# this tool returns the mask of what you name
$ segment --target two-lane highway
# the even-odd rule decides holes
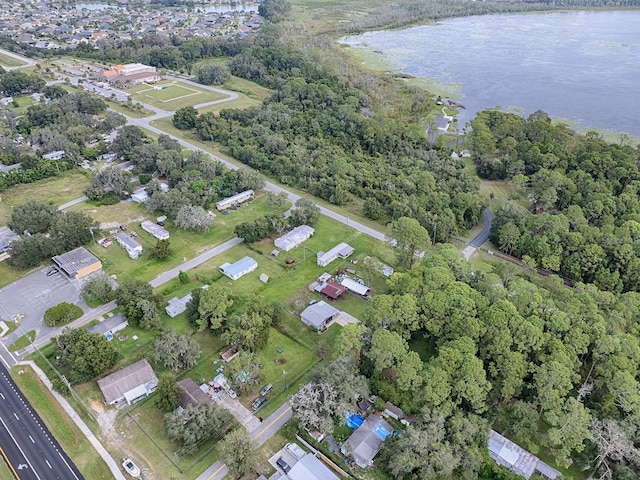
[[[82,480],[83,477],[34,410],[30,406],[11,378],[4,365],[0,365],[0,455],[16,478],[20,480]]]

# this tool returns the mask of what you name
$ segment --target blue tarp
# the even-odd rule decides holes
[[[384,441],[392,432],[387,431],[384,427],[379,424],[378,424],[373,428],[373,432],[380,438]]]
[[[351,414],[353,415],[347,415],[346,420],[346,424],[351,428],[356,429],[361,426],[364,421],[364,418],[359,415]]]

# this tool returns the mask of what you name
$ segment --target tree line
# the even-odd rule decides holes
[[[539,111],[524,119],[516,115],[498,112],[481,112],[471,123],[473,129],[469,137],[478,173],[483,178],[508,180],[514,197],[497,211],[492,231],[492,240],[501,250],[524,259],[528,264],[550,270],[576,281],[596,284],[599,288],[616,292],[640,290],[640,201],[637,196],[640,191],[639,148],[631,148],[623,135],[618,143],[606,142],[594,131],[581,136],[562,125],[553,125],[546,114]]]
[[[380,464],[395,479],[475,478],[483,463],[489,425],[525,448],[545,447],[562,467],[573,465],[592,471],[596,478],[610,470],[612,479],[628,479],[637,477],[638,429],[640,422],[640,350],[636,322],[640,298],[637,292],[615,294],[581,283],[569,290],[557,276],[541,280],[511,264],[497,263],[488,275],[471,271],[468,263],[453,245],[438,245],[409,273],[394,273],[388,281],[389,293],[375,296],[369,301],[362,324],[347,325],[341,331],[337,346],[340,358],[347,362],[353,361],[355,380],[344,373],[330,381],[321,377],[292,399],[297,420],[327,434],[333,429],[332,415],[340,416],[340,389],[357,388],[357,394],[346,394],[347,403],[370,392],[401,407],[407,414],[418,413],[417,420],[402,434],[384,443]],[[313,399],[334,407],[306,408]],[[617,434],[616,442],[607,437],[612,430]]]

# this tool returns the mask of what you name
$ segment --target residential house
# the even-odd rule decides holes
[[[320,291],[324,295],[333,300],[336,300],[340,298],[346,293],[347,289],[341,285],[337,283],[332,280],[328,280],[324,285]]]
[[[106,340],[111,340],[116,334],[125,328],[129,325],[127,320],[122,314],[118,313],[107,319],[102,321],[95,325],[89,328],[90,332],[104,335],[108,339]]]
[[[354,460],[356,464],[362,468],[367,468],[373,466],[373,459],[379,451],[384,441],[389,435],[393,433],[393,429],[378,413],[367,417],[361,425],[357,428],[343,445],[341,451],[344,455],[351,456]]]
[[[131,199],[133,202],[140,203],[144,203],[148,201],[149,197],[146,191],[146,187],[142,187],[134,191],[131,195]]]
[[[247,256],[232,264],[225,263],[219,267],[220,272],[233,280],[236,280],[245,275],[257,269],[258,263],[252,258]]]
[[[186,306],[188,302],[192,300],[192,294],[190,293],[185,296],[181,298],[174,297],[169,300],[168,304],[165,308],[166,313],[173,318],[182,313],[186,310]]]
[[[118,406],[130,405],[150,395],[157,387],[158,379],[146,358],[141,360],[118,371],[101,379],[97,382],[107,404]]]
[[[120,233],[116,236],[116,240],[121,246],[127,252],[129,257],[133,259],[137,259],[141,255],[143,251],[142,245],[129,235],[125,233]]]
[[[248,190],[224,199],[216,203],[216,208],[220,211],[224,210],[233,206],[235,206],[253,198],[254,194],[254,190]]]
[[[301,314],[301,318],[302,322],[319,330],[324,329],[328,323],[338,317],[340,311],[322,300],[306,308]]]
[[[79,279],[103,268],[100,260],[83,247],[79,247],[71,251],[52,257],[52,261],[61,272],[70,278],[75,279]]]
[[[396,420],[402,420],[405,416],[405,414],[403,410],[392,403],[390,402],[386,402],[384,414],[393,418]]]
[[[300,245],[314,234],[314,230],[312,227],[305,225],[301,225],[296,227],[286,234],[276,239],[274,242],[275,247],[282,251],[286,252]]]
[[[508,439],[497,432],[491,430],[489,436],[488,445],[490,457],[500,465],[506,468],[516,474],[528,479],[536,472],[548,480],[554,480],[562,476],[559,472],[540,460],[535,456]]]
[[[287,475],[290,480],[339,480],[339,477],[332,472],[327,466],[314,455],[310,453],[308,453],[295,463],[291,468]]]
[[[327,252],[317,252],[317,265],[323,267],[327,265],[332,262],[338,258],[347,258],[354,253],[354,248],[347,244],[343,242],[334,247]]]
[[[163,227],[155,223],[148,220],[146,220],[141,223],[141,228],[145,231],[149,233],[157,239],[160,240],[164,240],[169,239],[169,232]]]
[[[44,160],[48,160],[55,161],[60,159],[64,157],[66,151],[62,150],[58,150],[60,151],[54,151],[43,155],[42,157]]]
[[[210,402],[211,400],[208,394],[190,378],[185,378],[176,383],[180,391],[180,405],[183,409],[192,404],[203,402]],[[208,390],[208,386],[206,384],[202,386]]]

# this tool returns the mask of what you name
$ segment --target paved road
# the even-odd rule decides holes
[[[0,53],[7,56],[15,59],[24,63],[24,65],[13,67],[3,66],[4,70],[8,71],[22,68],[26,68],[30,67],[35,66],[36,62],[26,57],[24,57],[13,52],[0,48]]]
[[[84,478],[49,431],[35,411],[34,412],[13,381],[4,366],[0,364],[0,445],[8,463],[10,469],[19,480],[80,480]]]
[[[291,408],[286,402],[269,417],[257,428],[253,431],[249,433],[249,437],[259,446],[263,444],[274,434],[291,418],[292,414]],[[221,480],[227,475],[228,471],[227,467],[221,461],[217,461],[204,472],[195,480]]]
[[[59,206],[58,205],[58,210],[63,210],[77,204],[87,201],[88,199],[85,195],[81,197],[77,198]]]
[[[155,288],[178,276],[180,271],[186,271],[196,267],[217,255],[218,255],[243,242],[243,239],[235,237],[190,260],[188,260],[179,266],[175,268],[162,273],[149,283]]]
[[[475,251],[479,247],[488,240],[490,233],[492,227],[493,215],[489,209],[485,208],[482,213],[484,220],[484,225],[482,230],[469,244],[462,252],[467,260],[468,260]]]

